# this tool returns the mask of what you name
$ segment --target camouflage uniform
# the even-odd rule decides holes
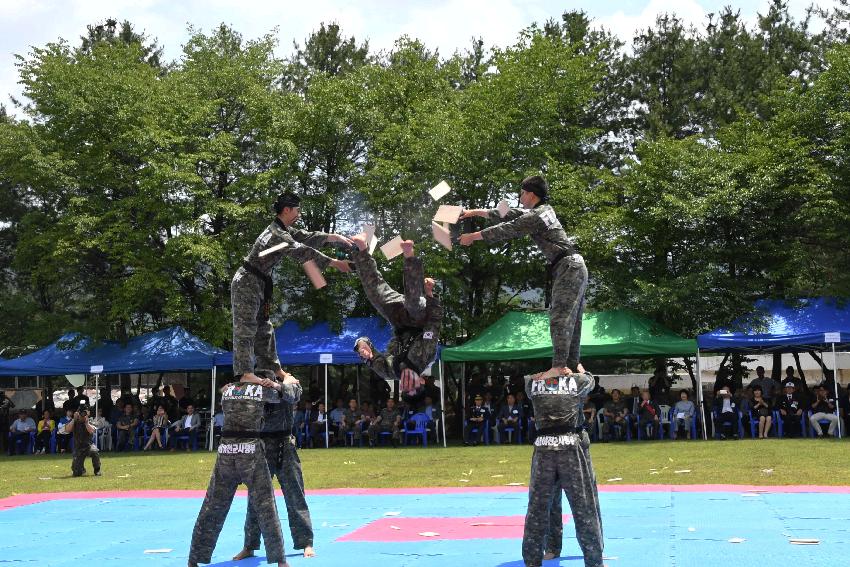
[[[101,463],[98,448],[92,445],[92,434],[88,432],[86,427],[87,421],[75,421],[73,427],[73,444],[72,463],[71,467],[73,476],[81,476],[86,473],[84,465],[87,457],[91,457],[94,474],[98,474],[101,467]]]
[[[375,260],[365,251],[358,250],[352,257],[367,297],[375,308],[392,326],[394,333],[385,353],[378,352],[373,348],[373,358],[366,363],[377,375],[390,380],[398,380],[402,369],[408,368],[420,375],[432,363],[436,356],[443,311],[439,297],[426,297],[424,291],[424,266],[419,257],[404,258],[404,295],[393,290],[379,273]]]
[[[591,374],[576,374],[537,381],[526,376],[526,391],[533,404],[538,434],[533,455],[529,485],[529,501],[522,547],[523,558],[527,566],[536,567],[541,566],[544,550],[560,555],[563,532],[560,489],[564,490],[571,508],[578,542],[583,552],[586,567],[602,567],[603,547],[602,524],[595,476],[589,451],[589,439],[586,432],[578,428],[583,423],[582,403],[595,384]],[[547,434],[550,428],[563,428]]]
[[[552,366],[575,368],[580,359],[580,345],[582,316],[584,308],[584,298],[588,280],[588,273],[582,256],[575,253],[574,242],[566,235],[550,204],[541,204],[531,210],[512,208],[504,218],[500,217],[497,209],[490,210],[487,218],[500,223],[481,230],[483,241],[491,244],[528,235],[538,246],[548,262],[551,275],[550,331],[553,347]]]
[[[254,371],[254,362],[258,370],[267,370],[273,372],[280,369],[275,343],[274,330],[269,318],[272,289],[271,272],[284,255],[300,263],[313,259],[321,270],[326,268],[332,259],[314,249],[324,244],[329,235],[321,232],[309,232],[291,227],[287,227],[276,217],[256,240],[249,254],[244,259],[243,265],[236,271],[231,284],[231,298],[233,317],[233,361],[234,377]],[[290,246],[260,258],[259,252],[286,241]]]
[[[291,433],[288,435],[263,437],[268,468],[272,478],[276,477],[283,492],[294,549],[302,549],[313,544],[313,533],[310,515],[306,500],[301,464],[296,449],[295,438]],[[300,384],[294,384],[282,384],[282,400],[280,404],[268,403],[265,407],[265,423],[262,431],[266,434],[292,431],[294,416],[294,407],[298,402],[303,391]],[[260,546],[260,529],[251,504],[253,496],[248,494],[249,505],[244,528],[246,549],[257,550]]]
[[[400,430],[397,422],[401,414],[396,406],[392,410],[385,408],[380,411],[380,421],[374,420],[368,429],[368,436],[371,444],[376,444],[379,433],[383,431],[390,431],[392,440],[398,442],[400,438]]]
[[[203,504],[194,527],[189,558],[189,564],[210,563],[214,548],[230,507],[238,485],[244,483],[248,488],[252,510],[258,517],[259,523],[265,542],[268,563],[285,562],[283,541],[273,487],[265,455],[264,445],[256,434],[263,427],[265,402],[280,402],[276,391],[259,385],[242,383],[230,383],[223,388],[222,403],[224,414],[224,424],[217,457]]]
[[[357,421],[360,417],[361,413],[359,408],[355,411],[353,411],[348,407],[344,409],[343,420],[339,435],[342,440],[345,440],[346,436],[349,431],[353,433],[353,439],[357,442],[361,436],[360,426],[356,424]]]

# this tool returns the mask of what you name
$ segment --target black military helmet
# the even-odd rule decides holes
[[[280,214],[284,208],[292,208],[300,206],[300,197],[296,194],[290,191],[286,191],[278,196],[274,204],[274,210],[276,214]]]
[[[549,188],[547,183],[543,177],[536,175],[527,177],[521,182],[521,189],[534,194],[539,197],[541,203],[546,203],[549,199],[548,192],[549,194]]]

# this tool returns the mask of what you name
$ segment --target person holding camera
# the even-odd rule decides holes
[[[89,407],[84,403],[80,403],[73,415],[73,419],[65,425],[65,431],[73,436],[73,456],[71,468],[73,477],[81,476],[86,473],[84,465],[86,457],[91,457],[95,476],[101,476],[101,465],[98,448],[92,444],[93,436],[96,432],[96,428],[88,422]]]

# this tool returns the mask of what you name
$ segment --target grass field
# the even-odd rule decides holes
[[[599,484],[607,484],[608,479],[621,478],[622,484],[700,484],[707,483],[771,485],[814,484],[825,485],[847,484],[850,467],[850,453],[846,441],[769,439],[764,441],[656,442],[594,444],[591,450]],[[528,483],[531,446],[487,446],[471,447],[452,446],[445,448],[312,449],[300,451],[307,489],[348,487],[361,488],[397,487],[502,486],[513,482]],[[104,454],[102,477],[91,477],[91,462],[87,462],[88,477],[76,478],[70,476],[70,455],[0,457],[0,497],[23,493],[93,490],[170,489],[205,489],[216,454],[202,452]]]

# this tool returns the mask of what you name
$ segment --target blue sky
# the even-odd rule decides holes
[[[347,35],[369,40],[372,49],[388,49],[402,33],[417,38],[446,54],[468,47],[471,37],[483,37],[488,45],[508,45],[514,41],[519,30],[534,22],[541,22],[572,9],[583,9],[597,22],[628,41],[636,30],[648,27],[659,13],[674,12],[690,23],[701,24],[707,15],[727,5],[736,7],[748,21],[755,21],[756,13],[766,11],[768,0],[739,0],[735,2],[712,0],[584,0],[561,2],[549,0],[434,0],[430,1],[376,0],[207,0],[0,0],[0,102],[9,107],[9,95],[20,95],[14,54],[26,54],[32,46],[40,46],[62,37],[76,45],[86,25],[109,17],[131,20],[137,28],[158,39],[168,59],[179,58],[182,43],[186,42],[188,24],[207,31],[221,22],[228,23],[248,38],[261,36],[278,27],[281,56],[290,53],[293,39],[301,42],[322,22],[337,21]],[[812,0],[789,0],[791,13],[800,18]],[[820,5],[829,5],[834,0],[816,0]]]

